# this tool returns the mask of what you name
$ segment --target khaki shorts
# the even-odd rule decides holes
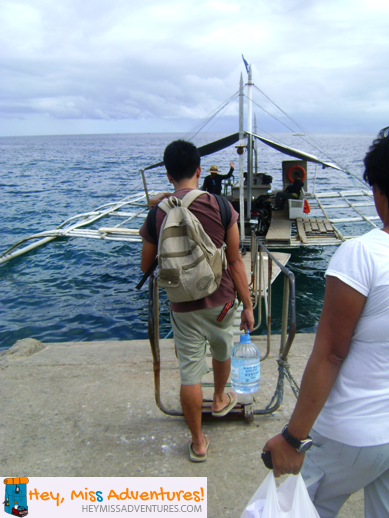
[[[182,385],[193,385],[201,382],[203,375],[209,372],[206,360],[206,346],[208,340],[212,356],[218,361],[223,362],[229,359],[234,341],[233,326],[238,303],[234,302],[219,306],[186,313],[179,313],[171,311],[171,321],[178,358]]]

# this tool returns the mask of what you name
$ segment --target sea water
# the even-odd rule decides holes
[[[0,347],[8,348],[19,339],[31,337],[47,343],[74,341],[147,339],[147,284],[140,292],[134,289],[141,277],[140,266],[141,244],[77,238],[61,238],[0,266]],[[1,211],[0,254],[21,239],[42,231],[53,229],[70,217],[93,209],[108,202],[115,201],[136,190],[142,190],[140,169],[161,160],[164,147],[171,141],[182,136],[175,134],[113,134],[109,135],[92,135],[0,138],[0,163]],[[324,271],[336,247],[295,249],[288,266],[296,276],[297,332],[313,332],[318,321],[324,294]],[[315,136],[332,160],[336,160],[360,178],[363,172],[363,158],[375,134],[325,134]],[[280,188],[281,161],[289,158],[259,143],[258,148],[258,172],[266,172],[274,177],[273,188]],[[344,188],[353,188],[354,184],[342,174],[319,166],[316,172],[316,190]],[[222,173],[228,173],[230,160],[238,164],[238,156],[232,147],[202,159],[202,180],[211,164],[217,164]],[[147,188],[157,190],[170,190],[163,167],[146,172]],[[161,292],[161,337],[170,331],[168,302]],[[309,147],[296,136],[278,135],[285,144],[319,155],[318,151]],[[221,134],[202,133],[193,142],[201,145],[225,136]],[[281,304],[283,284],[281,279],[276,279],[273,300],[274,307]],[[273,315],[272,332],[280,332],[281,322]],[[368,231],[371,227],[355,225],[355,234]],[[315,174],[315,165],[308,165],[310,179]]]

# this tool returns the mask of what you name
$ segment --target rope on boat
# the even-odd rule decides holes
[[[276,389],[272,398],[265,410],[268,410],[273,404],[275,400],[282,401],[283,397],[284,389],[284,377],[288,380],[294,395],[297,400],[299,392],[299,387],[292,374],[291,374],[289,362],[278,357],[277,361],[279,374]]]
[[[209,131],[210,131],[212,127],[223,115],[225,111],[231,102],[235,100],[239,95],[240,94],[235,94],[234,97],[231,98],[228,104],[224,104],[226,105],[213,117],[213,121],[208,130]],[[211,122],[210,120],[209,122]]]
[[[187,134],[183,136],[183,139],[191,140],[213,119],[224,109],[239,96],[239,90],[232,95],[225,101],[206,119],[200,122],[194,126],[192,130],[190,130]]]
[[[279,119],[273,114],[268,111],[256,102],[253,99],[252,102],[254,104],[271,117],[284,126],[292,132],[294,131],[294,129],[290,127],[282,121]],[[248,100],[248,96],[244,95],[244,98],[245,96]]]
[[[322,149],[314,137],[301,126],[268,96],[259,88],[254,84],[255,89],[259,92],[273,105],[290,121],[301,131],[309,136],[309,140],[300,135],[300,138],[333,162],[341,168],[343,173],[350,179],[354,187],[356,188],[356,180],[365,186],[365,182],[360,178],[349,171],[341,164]],[[191,131],[184,135],[183,139],[192,139],[208,124],[220,113],[221,117],[221,112],[239,96],[239,91],[231,96],[224,102],[206,119],[195,125]],[[294,129],[261,106],[252,99],[253,103],[266,113],[288,129],[288,130],[293,132]],[[336,175],[340,173],[335,170]]]
[[[356,189],[355,179],[356,180],[365,186],[365,182],[360,178],[349,171],[341,164],[338,162],[331,156],[321,149],[319,144],[313,136],[302,127],[280,107],[259,88],[255,85],[253,85],[255,88],[257,90],[271,103],[289,120],[300,130],[304,133],[308,135],[310,140],[305,139],[303,135],[300,135],[300,138],[310,145],[329,159],[333,161],[337,165],[341,167],[342,171],[349,177],[353,184]],[[265,112],[283,125],[291,131],[295,131],[293,129],[266,110],[254,101],[251,101],[256,105]]]
[[[303,138],[303,135],[299,135],[301,139],[318,151],[333,162],[340,167],[344,174],[354,176],[345,169],[343,165],[339,163],[319,147],[312,135],[306,132],[309,136],[310,140]],[[282,121],[273,114],[268,111],[259,104],[252,99],[252,103],[254,104],[267,114],[286,128],[293,133],[295,129],[291,127]],[[268,132],[261,130],[262,132],[272,136],[273,140],[281,141],[273,135]],[[284,111],[280,109],[282,113],[294,123],[296,124],[299,129],[301,129]],[[273,101],[268,98],[271,102]],[[276,104],[274,105],[279,108]]]
[[[279,106],[271,99],[259,88],[254,84],[254,87],[270,102],[279,110],[294,124],[303,132],[306,133],[305,129],[303,128],[295,121]]]
[[[308,134],[311,141],[303,138],[303,135],[300,135],[300,138],[322,153],[331,160],[343,170],[346,174],[350,174],[345,168],[320,148],[319,144],[313,136],[301,126],[279,106],[270,98],[259,88],[255,85],[253,86],[289,120],[301,131],[305,134]],[[273,115],[269,113],[269,115],[276,119],[279,122],[289,129],[291,131],[295,131],[292,129],[284,123],[280,121]],[[262,106],[257,105],[262,109]]]

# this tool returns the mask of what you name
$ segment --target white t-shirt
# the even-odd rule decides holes
[[[346,242],[336,251],[325,274],[336,277],[367,297],[365,305],[353,335],[349,352],[342,366],[330,395],[313,428],[323,436],[353,446],[370,446],[389,443],[389,233],[376,229],[360,237]]]

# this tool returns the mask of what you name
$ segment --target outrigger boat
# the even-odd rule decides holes
[[[235,94],[214,113],[210,120],[230,103],[239,98],[239,131],[198,148],[202,158],[234,145],[239,157],[239,179],[225,182],[224,194],[240,215],[239,223],[242,252],[250,252],[244,257],[256,315],[256,330],[261,326],[263,306],[266,314],[267,342],[266,351],[261,357],[261,361],[268,357],[271,344],[271,284],[280,271],[284,276],[284,298],[282,308],[282,327],[278,360],[279,375],[275,395],[268,405],[262,409],[254,408],[252,398],[241,402],[231,414],[238,414],[250,419],[255,415],[271,413],[280,406],[283,396],[283,383],[286,377],[297,394],[297,387],[287,365],[287,358],[296,330],[295,293],[294,275],[285,266],[291,254],[277,251],[304,246],[336,245],[351,237],[346,235],[337,228],[338,223],[365,221],[374,227],[378,216],[368,216],[361,211],[362,207],[374,207],[371,192],[362,181],[337,164],[317,157],[257,134],[255,120],[253,129],[252,97],[254,86],[250,65],[248,69],[248,83],[244,86],[241,74],[239,91]],[[24,254],[57,238],[85,238],[120,241],[131,243],[140,242],[139,229],[145,218],[150,207],[150,199],[157,193],[147,187],[149,171],[164,165],[161,161],[146,167],[140,171],[142,183],[132,189],[132,193],[118,201],[113,201],[88,212],[76,215],[66,220],[57,228],[35,234],[20,241],[0,256],[0,264]],[[288,200],[283,210],[274,210],[274,197],[278,191],[272,189],[272,175],[258,171],[257,148],[259,142],[289,156],[288,160],[284,160],[280,169],[282,190],[293,181],[293,174],[297,169],[304,184],[301,199]],[[154,273],[150,276],[149,289],[149,333],[154,365],[156,403],[162,411],[171,415],[182,415],[181,410],[171,410],[162,403],[160,395],[159,305],[158,276]],[[353,189],[336,191],[315,192],[317,165],[343,173],[354,181]],[[353,210],[357,215],[331,219],[329,212],[340,209]],[[316,168],[311,192],[308,180],[308,164],[314,164]],[[247,129],[243,127],[243,109],[245,96],[248,100]],[[204,401],[204,413],[210,413],[210,403]],[[310,214],[304,214],[305,199],[311,210]],[[110,225],[101,226],[102,219],[110,219]],[[355,187],[356,182],[361,182],[361,188]]]
[[[244,86],[241,74],[239,91],[227,100],[206,122],[209,122],[232,102],[239,98],[239,131],[221,139],[199,147],[202,158],[235,145],[239,158],[239,179],[225,182],[223,193],[240,214],[240,231],[242,244],[249,248],[252,230],[263,244],[271,249],[310,246],[336,245],[353,236],[345,234],[335,226],[339,223],[355,222],[366,222],[375,227],[375,222],[380,217],[366,215],[360,210],[364,207],[374,207],[371,191],[362,180],[339,165],[257,134],[255,116],[253,129],[253,106],[252,92],[255,87],[250,66],[248,73],[248,83]],[[157,193],[147,187],[147,172],[163,165],[163,161],[145,167],[140,172],[143,184],[134,187],[131,194],[117,201],[113,201],[88,212],[73,216],[54,229],[43,231],[23,239],[0,255],[0,264],[22,255],[59,237],[72,238],[76,237],[131,242],[141,242],[138,231],[150,207],[150,198]],[[258,171],[258,142],[293,158],[282,161],[280,173],[283,191],[292,180],[294,171],[299,170],[304,181],[303,199],[291,201],[280,211],[274,211],[274,198],[278,191],[272,188],[273,177],[268,173]],[[342,173],[353,181],[353,189],[316,192],[317,165]],[[354,216],[331,217],[331,213],[338,209],[354,211]],[[243,108],[245,97],[248,101],[247,130],[243,128]],[[119,222],[115,225],[99,226],[103,219],[112,219],[113,215]],[[311,214],[304,214],[304,198],[309,202]],[[308,169],[308,163],[316,166],[313,178]],[[305,133],[292,133],[304,137]],[[311,180],[314,187],[310,191]],[[355,186],[360,181],[360,187]]]

